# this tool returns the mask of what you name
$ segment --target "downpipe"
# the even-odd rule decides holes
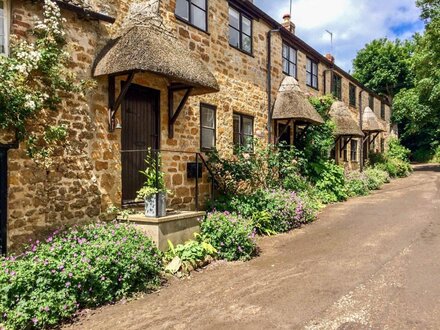
[[[267,36],[268,45],[267,46],[267,83],[268,105],[268,119],[267,123],[268,135],[268,143],[270,144],[272,140],[272,84],[272,79],[271,75],[272,65],[271,46],[272,34],[280,31],[279,27],[278,29],[275,29],[268,31]]]

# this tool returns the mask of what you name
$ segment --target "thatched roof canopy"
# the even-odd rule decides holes
[[[298,83],[295,78],[289,76],[284,79],[281,85],[275,102],[272,119],[278,120],[281,119],[292,119],[317,125],[325,122],[316,110],[308,100],[301,90]]]
[[[338,136],[342,136],[363,137],[364,134],[358,124],[358,123],[353,117],[349,108],[341,101],[337,101],[332,105],[329,113],[332,119],[336,126],[335,135]]]
[[[370,107],[366,107],[363,113],[363,119],[362,130],[365,132],[371,133],[375,133],[384,132],[385,131],[382,125],[374,112]]]
[[[150,27],[144,26],[134,26],[115,39],[110,41],[96,61],[94,71],[94,77],[98,76],[127,73],[132,71],[149,72],[164,76],[168,78],[170,82],[186,84],[193,87],[192,95],[197,95],[219,91],[219,86],[214,76],[202,61],[190,52],[187,47],[174,37],[164,31]]]

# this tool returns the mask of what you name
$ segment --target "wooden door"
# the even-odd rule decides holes
[[[7,190],[8,186],[7,181],[7,149],[0,148],[0,255],[6,254],[7,240]]]
[[[122,148],[121,152],[122,170],[122,204],[125,205],[135,204],[136,192],[143,186],[144,180],[144,176],[138,172],[145,169],[145,157],[149,149],[153,150],[157,150],[159,146],[159,100],[160,92],[136,85],[131,85],[122,104]]]

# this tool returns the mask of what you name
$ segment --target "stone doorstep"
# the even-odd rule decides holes
[[[158,248],[163,251],[167,251],[169,247],[168,242],[169,240],[175,245],[182,244],[191,239],[194,239],[194,234],[200,231],[199,220],[205,216],[207,212],[180,211],[176,214],[171,214],[167,216],[159,218],[153,218],[147,217],[141,214],[131,215],[124,219],[122,218],[118,218],[119,221],[126,222],[130,222],[136,225],[139,230],[143,232],[152,239]]]

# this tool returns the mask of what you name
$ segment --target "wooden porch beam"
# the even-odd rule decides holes
[[[284,133],[286,133],[287,130],[290,126],[293,121],[292,117],[291,119],[289,119],[283,130],[278,134],[277,135],[276,144],[278,143],[281,137]]]
[[[186,86],[184,89],[183,86],[182,86],[176,89],[176,87],[171,86],[168,88],[169,114],[169,122],[168,133],[170,139],[173,138],[174,134],[174,125],[181,112],[187,101],[193,88],[194,87]],[[179,90],[186,90],[186,91],[175,112],[174,109],[174,93]]]
[[[116,77],[112,75],[108,77],[108,81],[109,113],[109,132],[113,132],[115,128],[115,116],[125,97],[134,79],[136,73],[137,72],[133,71],[129,73],[129,76],[122,89],[118,97],[115,102],[115,89],[116,91],[115,85]]]

